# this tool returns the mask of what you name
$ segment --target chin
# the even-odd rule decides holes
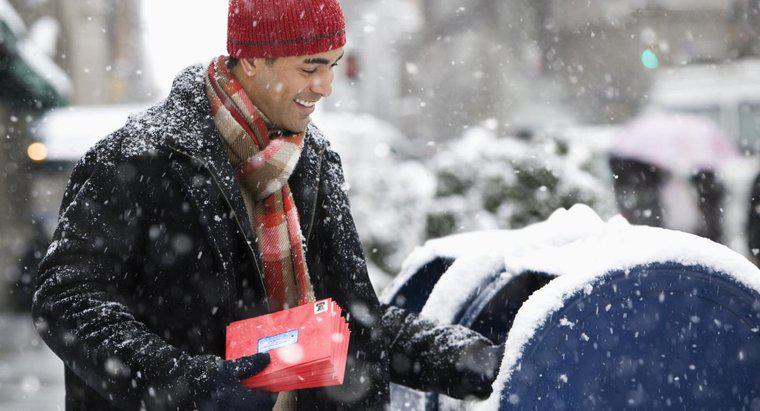
[[[285,128],[285,130],[291,133],[298,134],[303,133],[306,131],[306,127],[289,127]]]
[[[300,124],[288,126],[287,129],[288,130],[294,133],[302,133],[306,131],[309,122],[307,121],[305,122]]]

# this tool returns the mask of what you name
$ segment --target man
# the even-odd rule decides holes
[[[54,240],[41,265],[33,308],[36,326],[48,345],[63,359],[66,367],[67,409],[376,409],[387,405],[389,380],[456,396],[487,395],[498,363],[499,349],[473,331],[423,322],[398,308],[380,306],[370,282],[344,190],[340,159],[308,119],[316,104],[331,93],[332,70],[343,54],[345,22],[338,0],[232,0],[229,6],[228,57],[215,58],[208,66],[193,66],[178,76],[168,99],[130,120],[127,125],[94,146],[76,166],[65,194]],[[232,361],[223,361],[226,324],[329,296],[348,311],[351,333],[345,382],[342,386],[274,394],[243,388],[239,382],[267,367],[267,353]]]

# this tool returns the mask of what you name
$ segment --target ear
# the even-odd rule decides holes
[[[240,59],[239,63],[245,74],[250,77],[254,76],[256,73],[256,67],[255,62],[254,64],[255,59]]]

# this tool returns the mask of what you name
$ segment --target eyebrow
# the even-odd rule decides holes
[[[305,64],[314,64],[329,65],[330,63],[331,62],[327,59],[323,58],[310,58],[312,59],[307,59],[303,60],[304,65]],[[336,59],[335,63],[342,59],[345,53],[344,53],[337,59]]]

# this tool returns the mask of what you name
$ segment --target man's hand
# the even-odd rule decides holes
[[[487,398],[492,393],[492,384],[498,374],[504,352],[505,345],[476,345],[465,351],[457,367],[462,369],[462,379],[461,383],[464,391],[478,398]]]
[[[203,409],[207,410],[271,410],[274,406],[277,397],[277,393],[249,389],[241,385],[241,381],[259,373],[269,364],[270,358],[269,353],[261,353],[233,360],[220,362],[216,375],[211,382],[210,390],[211,400]]]
[[[483,366],[484,378],[492,383],[498,374],[501,364],[505,349],[505,344],[491,346],[486,348],[480,353]]]

